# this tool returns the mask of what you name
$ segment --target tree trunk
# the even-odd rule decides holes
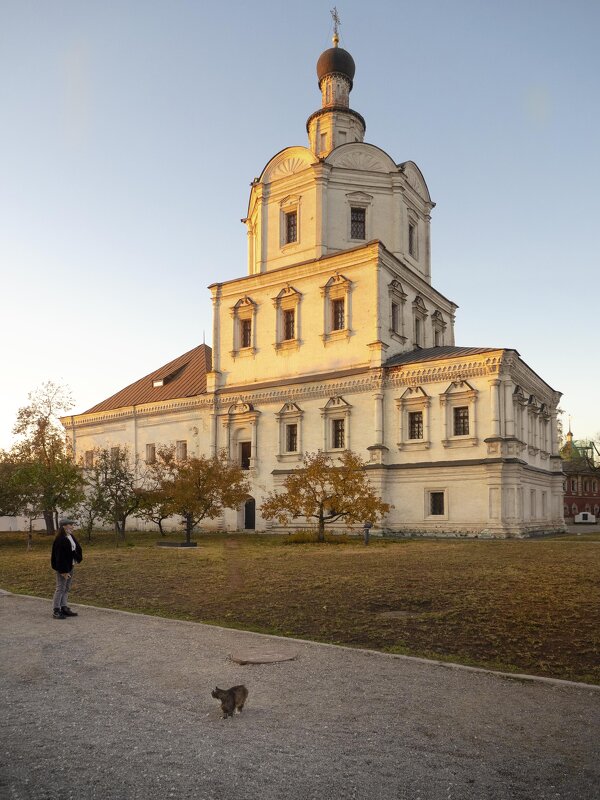
[[[32,520],[30,517],[27,539],[27,549],[28,551],[32,549]]]
[[[159,519],[158,521],[158,525],[160,533],[160,534],[163,538],[165,535],[162,525],[162,519]]]
[[[193,523],[192,515],[188,514],[186,517],[186,542],[189,543],[191,542],[191,538]]]
[[[318,520],[318,542],[325,542],[325,526],[323,514],[324,513],[320,512]]]
[[[46,526],[46,532],[51,535],[55,534],[54,517],[54,511],[50,510],[43,511],[43,516]]]

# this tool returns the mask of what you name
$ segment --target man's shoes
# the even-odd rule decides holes
[[[63,612],[61,608],[57,608],[53,609],[53,618],[56,619],[66,619],[66,616]]]
[[[74,617],[78,616],[78,612],[74,612],[68,607],[61,607],[61,611],[65,618],[66,617]]]

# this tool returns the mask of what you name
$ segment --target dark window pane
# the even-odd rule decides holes
[[[285,235],[285,239],[286,243],[292,243],[297,241],[297,211],[286,213],[285,218],[286,228]]]
[[[416,227],[413,223],[409,223],[408,230],[408,235],[409,253],[412,257],[416,257]]]
[[[392,322],[391,327],[393,332],[398,333],[399,329],[399,322],[398,305],[392,302],[391,311]]]
[[[409,412],[409,439],[423,439],[423,412]]]
[[[290,424],[286,426],[286,452],[297,452],[297,424]]]
[[[458,407],[454,409],[454,436],[469,435],[469,411],[468,407]]]
[[[295,337],[295,310],[285,310],[284,313],[284,334],[283,336],[284,340],[293,340]]]
[[[444,515],[444,492],[430,492],[430,515]]]
[[[337,449],[343,449],[345,446],[345,419],[338,419],[333,421],[333,447]]]
[[[351,239],[366,239],[366,227],[365,223],[366,217],[366,210],[363,208],[351,208]]]
[[[332,330],[343,330],[345,327],[345,304],[344,299],[337,299],[332,301]]]
[[[245,348],[251,346],[251,320],[246,319],[241,321],[241,347]]]
[[[240,442],[240,465],[243,470],[247,470],[250,469],[251,449],[251,442]]]

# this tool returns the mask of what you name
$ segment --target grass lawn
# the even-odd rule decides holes
[[[518,541],[372,540],[368,547],[358,540],[337,544],[291,544],[286,536],[197,534],[197,549],[157,548],[158,533],[127,533],[127,544],[116,547],[113,534],[94,534],[91,544],[83,540],[84,560],[74,579],[71,601],[321,641],[600,684],[600,534]],[[52,598],[55,577],[49,565],[50,537],[35,533],[33,550],[27,552],[25,534],[1,533],[0,538],[0,587],[13,592]]]

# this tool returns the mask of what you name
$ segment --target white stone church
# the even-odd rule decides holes
[[[380,148],[364,141],[365,120],[348,105],[355,71],[353,56],[335,44],[321,55],[316,65],[322,105],[307,121],[308,147],[289,147],[276,154],[252,183],[246,219],[248,238],[248,275],[212,285],[213,348],[201,344],[84,413],[62,418],[77,459],[89,463],[95,447],[126,445],[143,461],[152,461],[158,444],[175,443],[180,457],[212,453],[224,448],[247,469],[252,491],[245,504],[209,524],[223,529],[278,530],[259,516],[262,498],[301,463],[303,452],[321,450],[334,456],[349,448],[367,460],[369,477],[383,499],[394,506],[380,527],[387,532],[457,536],[517,536],[564,530],[561,462],[558,454],[556,415],[560,396],[511,349],[455,346],[454,332],[456,304],[432,287],[430,259],[430,214],[434,206],[420,168],[411,160],[398,164]]]

